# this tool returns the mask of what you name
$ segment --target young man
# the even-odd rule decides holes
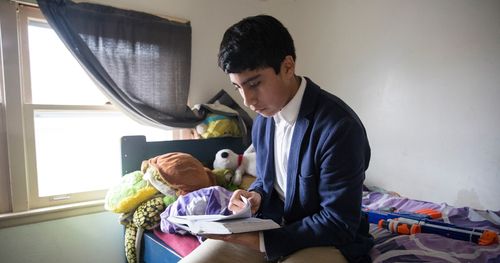
[[[232,83],[240,93],[246,106],[258,113],[253,126],[252,137],[257,156],[257,179],[248,191],[238,190],[233,194],[229,210],[238,211],[242,206],[241,195],[249,198],[254,213],[259,217],[272,219],[283,226],[279,229],[223,236],[212,236],[182,261],[185,262],[263,262],[267,260],[285,262],[355,262],[370,261],[368,254],[373,242],[368,232],[368,224],[361,212],[362,187],[370,157],[370,149],[364,127],[355,112],[337,97],[323,90],[307,78],[295,75],[295,50],[292,38],[286,28],[272,16],[261,15],[246,18],[227,29],[221,43],[219,55],[219,67],[228,74]]]

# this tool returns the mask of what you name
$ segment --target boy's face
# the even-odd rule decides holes
[[[276,74],[273,68],[269,67],[252,70],[248,70],[238,73],[229,73],[229,77],[232,83],[237,89],[244,100],[244,104],[252,110],[266,117],[270,117],[279,112],[293,97],[297,89],[294,71],[294,62],[292,56],[287,56],[282,63],[280,72]]]

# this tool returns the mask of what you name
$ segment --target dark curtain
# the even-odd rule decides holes
[[[204,118],[191,111],[187,104],[189,91],[191,54],[191,27],[189,23],[180,23],[144,13],[88,3],[76,3],[66,0],[38,0],[38,5],[49,23],[80,63],[101,87],[115,105],[141,120],[148,120],[151,124],[186,128],[193,127]]]

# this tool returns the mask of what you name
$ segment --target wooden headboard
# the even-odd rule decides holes
[[[242,138],[232,137],[225,137],[195,140],[154,141],[150,142],[146,141],[146,136],[123,136],[121,140],[122,175],[129,173],[136,170],[140,170],[142,161],[165,153],[174,152],[184,152],[192,155],[200,161],[205,166],[211,168],[217,151],[224,149],[230,149],[237,153],[243,153],[246,148],[243,144]]]

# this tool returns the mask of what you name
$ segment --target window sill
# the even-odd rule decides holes
[[[35,223],[52,220],[75,216],[96,213],[105,211],[104,208],[104,200],[98,200],[96,201],[91,201],[72,204],[56,206],[44,208],[33,209],[28,211],[0,214],[0,229],[3,228]]]

